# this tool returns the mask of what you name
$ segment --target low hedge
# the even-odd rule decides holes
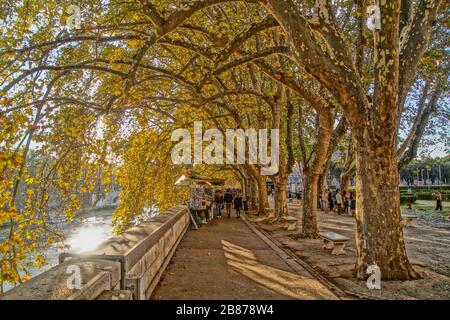
[[[417,200],[417,196],[414,194],[401,194],[400,197],[400,203],[402,204],[413,203]]]
[[[439,189],[435,187],[435,190],[431,189],[429,190],[425,188],[420,191],[416,190],[416,188],[412,188],[412,193],[408,193],[408,188],[400,187],[400,202],[403,204],[409,203],[413,203],[417,200],[435,200],[434,192],[440,191],[442,195],[443,201],[450,201],[450,190],[446,190],[443,188]],[[356,195],[356,190],[350,187],[349,191]]]
[[[400,186],[400,191],[403,192],[407,192],[408,189],[410,189],[414,192],[432,192],[430,193],[436,192],[438,191],[443,192],[447,191],[450,192],[450,186],[448,185],[444,186]]]
[[[419,200],[435,200],[435,197],[434,192],[419,192],[415,194],[417,195],[417,198]],[[448,201],[450,198],[450,192],[441,192],[443,201]]]

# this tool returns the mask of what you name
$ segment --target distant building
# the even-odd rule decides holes
[[[302,181],[302,176],[300,168],[297,163],[296,165],[295,163],[292,173],[288,176],[287,183],[287,191],[292,193],[296,193],[302,190],[303,186]]]

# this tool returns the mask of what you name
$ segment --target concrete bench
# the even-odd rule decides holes
[[[298,219],[294,217],[290,216],[289,216],[281,218],[285,221],[285,223],[283,227],[287,230],[290,231],[296,230],[297,224]]]
[[[337,255],[346,254],[345,249],[345,245],[349,238],[335,232],[321,232],[320,234],[319,232],[319,237],[324,240],[324,244],[323,248],[326,249],[332,249],[331,255]]]
[[[402,222],[403,226],[411,226],[413,222],[416,218],[417,220],[417,216],[416,216],[412,214],[403,214],[401,215],[402,219]]]

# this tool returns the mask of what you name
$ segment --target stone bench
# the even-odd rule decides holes
[[[296,230],[297,224],[298,219],[294,217],[290,216],[289,216],[281,218],[285,221],[285,223],[283,227],[287,230],[290,231]]]
[[[332,249],[331,254],[333,255],[337,255],[346,254],[345,249],[345,245],[349,238],[340,234],[333,232],[329,231],[331,232],[323,232],[319,233],[319,237],[324,240],[324,244],[323,248],[326,249]]]
[[[402,219],[402,222],[403,226],[411,226],[413,222],[416,218],[417,220],[417,216],[416,216],[412,214],[403,214],[401,215]]]

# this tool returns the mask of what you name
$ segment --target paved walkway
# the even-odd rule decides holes
[[[175,254],[167,268],[159,285],[153,294],[153,299],[256,299],[336,299],[333,294],[304,269],[296,272],[242,221],[233,215],[231,219],[226,218],[216,219],[197,230],[188,230],[181,242]]]

